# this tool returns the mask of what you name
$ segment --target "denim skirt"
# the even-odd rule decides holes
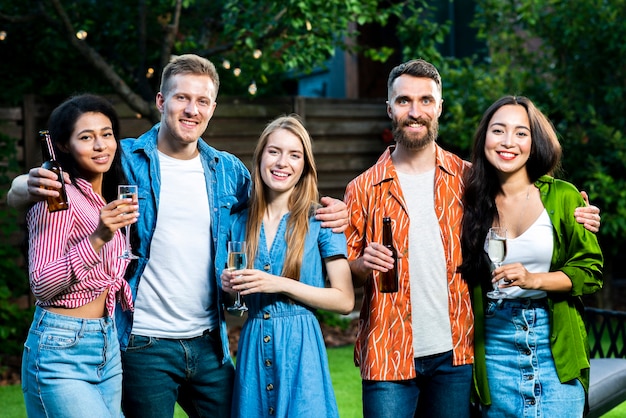
[[[96,319],[85,319],[56,314],[37,306],[24,348],[22,366],[22,386],[27,413],[29,417],[58,417],[71,418],[75,417],[106,418],[123,416],[121,412],[122,372],[120,350],[113,319],[107,317]]]
[[[585,395],[583,385],[576,379],[561,384],[557,375],[549,341],[550,330],[548,304],[545,299],[536,300],[530,299],[488,301],[485,319],[485,341],[487,376],[492,405],[483,408],[483,417],[582,417],[585,403]]]

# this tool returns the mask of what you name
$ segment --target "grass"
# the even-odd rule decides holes
[[[328,353],[331,375],[339,409],[340,417],[345,418],[361,418],[361,384],[358,369],[354,366],[352,354],[353,346],[346,346],[337,348],[329,348]],[[0,410],[4,418],[26,418],[21,389],[17,384],[10,386],[0,386]],[[622,418],[626,416],[626,401],[603,416],[603,418]],[[186,414],[177,406],[174,418],[185,418]]]

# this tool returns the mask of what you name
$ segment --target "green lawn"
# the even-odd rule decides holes
[[[341,418],[361,418],[361,389],[359,373],[352,360],[353,346],[328,349],[329,360],[332,378]],[[0,407],[1,415],[5,418],[22,418],[26,417],[22,399],[21,388],[16,385],[11,386],[0,386]],[[603,418],[621,418],[626,417],[626,402],[603,416]],[[175,418],[185,418],[185,414],[177,406]]]

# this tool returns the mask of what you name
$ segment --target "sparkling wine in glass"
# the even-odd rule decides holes
[[[136,204],[138,200],[138,189],[136,185],[118,185],[118,199],[126,199],[130,198]],[[138,257],[133,254],[131,249],[130,240],[130,225],[125,225],[125,249],[119,258],[128,259],[137,259]],[[120,205],[120,207],[127,206],[125,205]]]
[[[499,268],[506,257],[507,251],[507,233],[506,228],[498,227],[493,227],[489,229],[487,238],[488,250],[488,255],[495,268]],[[502,299],[506,294],[500,290],[499,285],[500,281],[494,283],[494,290],[487,293],[487,296],[492,299]]]
[[[228,269],[232,271],[246,268],[247,263],[246,252],[246,241],[228,241]],[[228,307],[227,311],[232,314],[238,316],[242,316],[248,309],[239,292],[237,292],[235,301],[233,305]]]

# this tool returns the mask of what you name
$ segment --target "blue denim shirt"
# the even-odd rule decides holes
[[[199,138],[198,147],[205,175],[206,185],[211,211],[211,251],[214,256],[213,267],[209,272],[209,279],[215,282],[216,289],[218,313],[223,354],[223,362],[231,361],[221,292],[220,275],[227,258],[227,240],[232,215],[247,206],[251,181],[249,172],[243,163],[234,155],[214,149]],[[133,236],[133,251],[139,258],[130,265],[125,273],[132,291],[133,301],[136,299],[139,282],[150,256],[151,242],[157,221],[160,190],[160,173],[157,148],[157,136],[160,123],[156,124],[153,128],[136,139],[129,138],[121,141],[123,165],[129,184],[138,184],[139,210],[140,215],[138,221],[131,229]],[[132,313],[116,308],[116,319],[121,349],[126,349],[132,328]]]

